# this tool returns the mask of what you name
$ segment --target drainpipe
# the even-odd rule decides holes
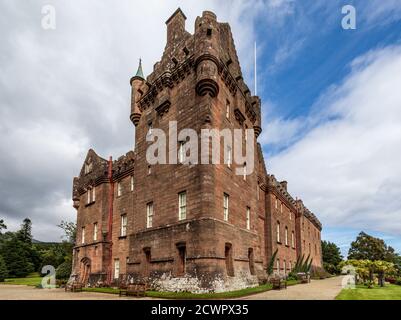
[[[112,233],[113,211],[114,189],[114,184],[112,176],[112,158],[110,155],[108,163],[108,171],[109,187],[110,185],[109,192],[109,202],[108,223],[108,227],[107,240],[109,243],[109,263],[107,275],[107,281],[108,285],[110,285],[112,281],[112,245],[113,247],[112,238]]]

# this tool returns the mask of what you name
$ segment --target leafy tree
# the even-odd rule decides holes
[[[322,241],[321,246],[322,244],[322,252],[323,262],[324,262],[335,265],[336,266],[342,261],[343,257],[341,254],[340,249],[335,243],[327,241]]]
[[[57,226],[64,230],[65,234],[65,238],[66,237],[68,242],[72,244],[75,244],[76,240],[76,223],[72,222],[69,222],[62,220],[60,224]]]
[[[0,282],[3,282],[8,275],[8,272],[6,264],[2,256],[0,256]]]
[[[383,239],[376,238],[365,233],[366,232],[361,232],[357,237],[355,241],[352,242],[348,254],[348,260],[369,260],[373,261],[382,260],[392,262],[396,257],[393,247],[387,246]]]
[[[385,286],[384,285],[384,279],[385,275],[390,273],[394,272],[395,268],[393,263],[385,261],[374,261],[373,264],[374,271],[377,273],[378,277],[378,282],[381,287]]]

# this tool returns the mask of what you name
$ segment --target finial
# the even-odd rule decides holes
[[[142,67],[142,61],[140,57],[139,61],[139,65],[135,76],[144,79],[144,77]]]

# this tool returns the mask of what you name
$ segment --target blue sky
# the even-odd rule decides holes
[[[372,2],[368,4],[364,1],[330,1],[328,5],[321,1],[264,1],[254,17],[254,30],[258,48],[258,75],[259,79],[258,92],[264,103],[264,112],[267,120],[266,127],[277,118],[283,126],[273,134],[282,134],[283,139],[273,140],[266,136],[263,147],[268,167],[271,158],[280,158],[288,149],[290,150],[311,131],[336,118],[322,117],[311,122],[314,114],[325,111],[329,106],[324,100],[327,93],[339,87],[352,72],[352,61],[369,53],[401,44],[400,4],[393,1]],[[323,238],[337,243],[346,257],[349,244],[361,230],[384,239],[401,252],[401,237],[398,231],[385,232],[385,228],[376,228],[375,223],[358,225],[352,224],[348,226],[334,219],[327,223],[324,212],[316,211],[325,224]],[[344,30],[341,25],[341,21],[344,16],[341,12],[342,5],[351,4],[356,8],[357,28],[354,30]],[[286,169],[276,162],[275,166],[291,184],[293,180],[288,178]],[[294,130],[293,123],[310,123],[300,126],[299,130]],[[279,12],[275,15],[265,13],[273,8],[269,3]],[[376,211],[376,220],[385,219],[380,211]],[[297,183],[297,190],[302,195],[302,184]],[[324,206],[319,205],[311,210],[325,210]],[[285,132],[286,128],[291,133],[289,137]],[[359,215],[363,213],[353,212],[352,215]],[[254,76],[250,72],[249,79]],[[363,173],[369,176],[369,171]],[[395,216],[401,220],[400,215]]]
[[[258,49],[258,94],[262,97],[263,113],[263,131],[259,138],[263,148],[268,172],[281,180],[287,180],[290,194],[301,199],[323,222],[323,238],[336,242],[345,254],[349,244],[361,230],[381,237],[401,252],[401,109],[401,0],[339,0],[150,0],[144,1],[120,0],[117,6],[95,0],[71,1],[41,0],[28,2],[4,0],[0,2],[0,33],[2,41],[0,52],[0,132],[5,139],[0,139],[0,166],[9,174],[0,176],[0,216],[11,230],[15,230],[26,216],[32,217],[34,238],[46,241],[59,241],[62,233],[56,226],[62,220],[74,221],[77,217],[71,201],[72,177],[78,174],[88,148],[93,148],[100,156],[117,158],[133,148],[134,129],[129,119],[130,79],[136,71],[138,60],[142,56],[144,72],[148,75],[161,56],[166,42],[166,19],[180,6],[187,16],[186,29],[193,33],[194,21],[205,9],[215,12],[219,21],[230,24],[244,77],[252,91],[253,87],[253,47],[256,40]],[[356,9],[356,30],[343,30],[341,7],[351,3]],[[49,4],[54,6],[56,14],[56,29],[47,31],[41,27],[42,7]]]

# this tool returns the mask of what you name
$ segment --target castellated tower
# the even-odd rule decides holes
[[[266,171],[261,147],[256,139],[262,131],[261,116],[261,102],[258,96],[252,96],[243,79],[230,27],[227,23],[219,23],[214,13],[206,11],[195,20],[194,35],[185,30],[186,17],[179,8],[167,21],[167,41],[161,60],[154,64],[153,71],[145,79],[141,63],[136,74],[130,82],[132,92],[131,99],[130,118],[135,128],[135,149],[115,161],[103,159],[90,149],[79,177],[74,178],[73,198],[78,214],[78,233],[74,256],[73,277],[89,285],[147,282],[154,289],[164,291],[217,292],[235,290],[257,285],[267,280],[266,268],[274,251],[278,251],[274,272],[284,275],[289,273],[301,255],[314,255],[313,267],[321,268],[320,221],[298,200],[294,200],[287,191],[287,183],[278,181]],[[253,129],[254,137],[241,136],[243,149],[248,141],[253,142],[254,155],[252,163],[236,163],[226,145],[220,144],[220,160],[218,164],[201,164],[201,140],[198,144],[198,161],[186,162],[180,158],[189,156],[187,150],[188,137],[179,134],[184,129],[194,129],[195,139],[202,136],[203,129]],[[166,133],[166,163],[150,164],[147,158],[147,151],[156,128]],[[239,175],[237,171],[252,168],[250,172]],[[224,164],[224,157],[230,153],[230,161]],[[174,129],[178,135],[167,135]]]

